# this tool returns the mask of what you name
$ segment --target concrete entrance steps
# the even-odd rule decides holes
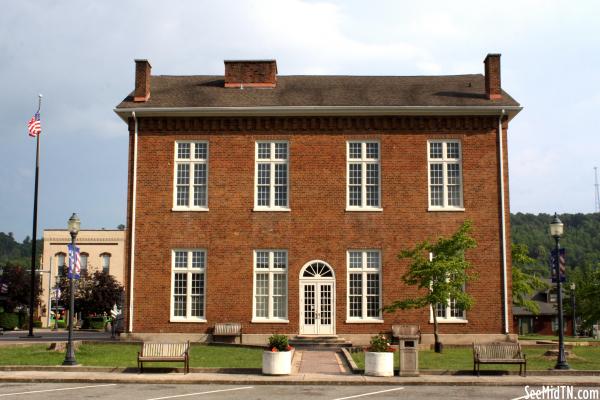
[[[336,335],[332,336],[321,336],[303,335],[299,335],[289,340],[289,343],[296,348],[304,350],[335,350],[344,347],[351,347],[352,343]]]

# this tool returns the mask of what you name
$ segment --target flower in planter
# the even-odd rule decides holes
[[[272,352],[281,351],[290,351],[291,347],[288,342],[288,339],[286,335],[282,335],[274,334],[269,339],[268,347]]]
[[[390,346],[390,344],[385,336],[381,334],[371,337],[370,345],[367,349],[367,351],[372,352],[395,352],[394,348]]]

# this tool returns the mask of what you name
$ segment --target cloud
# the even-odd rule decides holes
[[[33,154],[23,127],[35,110],[38,92],[45,94],[42,112],[44,174],[41,189],[45,198],[40,216],[42,226],[53,221],[62,225],[62,215],[71,212],[67,209],[84,203],[91,220],[100,225],[112,226],[124,221],[126,177],[127,127],[111,110],[134,86],[134,58],[149,58],[155,74],[222,74],[224,58],[277,58],[280,74],[404,75],[482,73],[485,53],[502,52],[502,83],[526,108],[511,124],[509,144],[512,210],[548,210],[551,196],[561,196],[563,204],[572,211],[590,211],[585,178],[593,164],[598,165],[599,127],[595,116],[600,105],[600,76],[596,73],[600,58],[597,28],[600,24],[600,7],[593,1],[580,2],[529,0],[508,0],[501,2],[449,1],[400,2],[396,0],[352,0],[306,1],[298,0],[208,1],[185,0],[162,2],[104,0],[95,2],[24,0],[5,4],[0,17],[1,88],[0,119],[3,123],[0,135],[0,198],[4,199],[0,230],[11,230],[22,237],[29,229],[31,186],[23,171],[31,170]],[[73,191],[73,180],[85,181],[85,190],[67,202],[64,194]],[[566,183],[570,193],[549,193],[549,184],[558,179]],[[77,163],[87,162],[86,168],[72,168],[64,161],[70,154]],[[110,176],[102,187],[89,183]],[[102,204],[111,204],[110,212]]]

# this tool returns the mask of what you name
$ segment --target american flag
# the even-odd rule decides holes
[[[34,137],[35,137],[41,133],[40,115],[38,111],[35,114],[28,123],[28,128],[29,136]]]
[[[80,249],[69,244],[68,246],[69,260],[69,267],[67,277],[69,278],[73,277],[73,279],[80,279],[80,264],[81,266],[80,257]]]

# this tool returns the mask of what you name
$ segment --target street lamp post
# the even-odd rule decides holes
[[[555,213],[554,217],[550,225],[550,234],[555,240],[555,266],[554,264],[555,271],[557,290],[558,314],[559,346],[559,351],[556,366],[555,364],[555,369],[563,370],[570,369],[570,368],[566,360],[564,346],[564,330],[563,326],[564,322],[563,317],[562,294],[561,284],[560,263],[560,259],[559,248],[560,250],[559,240],[563,233],[563,224]]]
[[[573,336],[576,337],[577,335],[576,313],[575,308],[576,305],[575,300],[575,291],[576,285],[573,281],[570,285],[571,293],[571,300],[572,320]]]
[[[69,294],[70,300],[68,330],[68,338],[66,354],[62,365],[77,365],[74,351],[72,338],[73,326],[74,304],[74,265],[71,265],[71,271],[69,281]],[[77,215],[74,212],[68,221],[68,229],[71,236],[71,242],[73,258],[70,263],[75,264],[75,248],[76,238],[80,228],[80,221]]]

